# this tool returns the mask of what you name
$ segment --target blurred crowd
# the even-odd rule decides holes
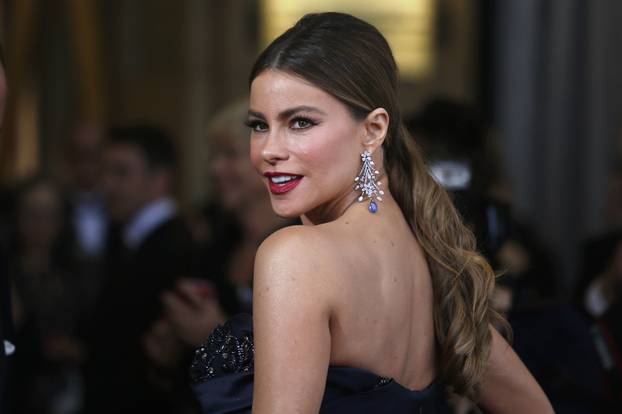
[[[267,190],[249,162],[248,131],[244,125],[248,103],[242,100],[223,109],[208,124],[206,138],[211,194],[203,205],[182,209],[175,199],[179,163],[173,138],[156,125],[129,125],[113,126],[77,123],[65,141],[63,170],[40,172],[0,192],[0,241],[3,253],[0,260],[10,279],[13,332],[6,336],[15,348],[9,364],[9,413],[197,413],[190,388],[188,371],[193,352],[219,323],[239,312],[251,312],[253,263],[257,246],[276,229],[295,223],[273,215]],[[458,209],[477,236],[479,247],[500,275],[492,302],[511,324],[515,349],[544,389],[559,413],[620,412],[622,397],[622,164],[612,168],[609,207],[610,231],[585,240],[575,297],[570,301],[560,297],[559,283],[564,277],[550,247],[514,213],[511,194],[496,147],[484,122],[472,107],[452,100],[437,98],[409,117],[407,126],[427,157],[431,172],[451,194]]]

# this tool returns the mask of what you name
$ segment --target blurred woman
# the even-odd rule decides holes
[[[36,176],[24,182],[16,192],[13,227],[9,244],[10,272],[14,287],[13,302],[13,312],[16,331],[16,348],[14,374],[13,408],[19,412],[31,410],[35,412],[71,412],[77,410],[80,403],[79,377],[77,373],[77,366],[83,358],[82,345],[75,339],[81,306],[80,295],[81,283],[75,271],[75,251],[69,218],[69,204],[60,186],[52,179],[45,176]]]
[[[186,279],[179,283],[177,292],[170,292],[163,297],[168,311],[168,318],[184,341],[192,345],[199,345],[218,323],[223,322],[224,314],[233,315],[240,312],[252,312],[252,280],[254,259],[257,249],[263,240],[274,231],[292,222],[275,216],[270,205],[270,198],[248,157],[249,150],[248,129],[244,124],[247,114],[248,100],[241,100],[226,107],[209,122],[207,130],[208,160],[211,188],[211,203],[205,207],[199,220],[194,223],[195,235],[202,245],[199,271],[209,282]]]

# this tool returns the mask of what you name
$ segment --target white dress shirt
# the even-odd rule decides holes
[[[130,222],[126,225],[124,230],[123,239],[127,247],[131,249],[137,249],[140,245],[155,229],[175,215],[178,211],[175,202],[170,198],[163,198],[148,204],[140,210]]]

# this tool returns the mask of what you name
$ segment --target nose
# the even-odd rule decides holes
[[[266,138],[264,145],[261,151],[262,159],[272,165],[273,165],[280,161],[286,160],[288,158],[288,154],[286,146],[284,141],[284,137],[277,133],[270,133]]]

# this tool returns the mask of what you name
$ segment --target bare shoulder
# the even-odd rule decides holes
[[[304,273],[305,268],[322,268],[327,271],[331,266],[338,266],[340,262],[336,242],[325,229],[318,226],[308,226],[299,225],[282,228],[271,235],[259,246],[256,258],[256,265],[264,266],[265,265],[274,266],[274,270],[280,271],[282,267],[287,270],[297,270]]]
[[[324,232],[312,227],[292,226],[278,231],[267,238],[259,248],[255,261],[253,295],[253,311],[255,358],[255,378],[253,398],[253,410],[259,412],[318,412],[326,382],[331,346],[330,320],[334,307],[335,288],[330,283],[333,265],[330,253],[331,247]]]
[[[312,295],[316,292],[325,298],[329,298],[331,289],[335,290],[333,284],[334,276],[342,270],[337,244],[324,229],[319,229],[315,226],[289,226],[278,231],[269,236],[260,246],[255,259],[254,282],[255,291],[260,294],[262,286],[266,289],[277,289],[291,296],[298,290]]]

